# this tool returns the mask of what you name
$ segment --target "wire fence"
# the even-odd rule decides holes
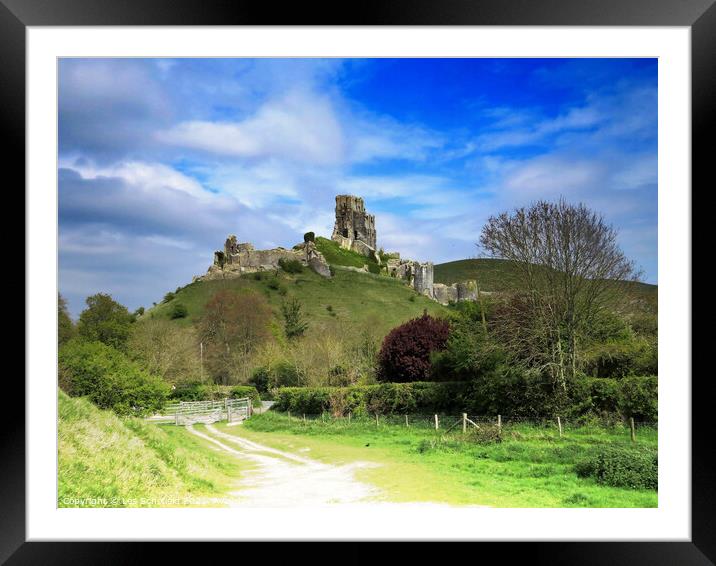
[[[287,411],[279,413],[287,418],[293,424],[309,426],[322,426],[333,428],[362,427],[380,428],[389,427],[404,427],[417,430],[432,431],[441,434],[465,434],[477,431],[493,431],[499,434],[519,431],[527,428],[544,432],[551,432],[560,437],[564,436],[571,432],[588,433],[599,430],[608,430],[629,434],[634,442],[638,430],[655,431],[658,425],[657,421],[639,421],[632,418],[598,417],[585,418],[539,417],[501,415],[437,414],[364,414],[354,415],[350,413],[338,416],[326,412],[318,414],[306,414]]]

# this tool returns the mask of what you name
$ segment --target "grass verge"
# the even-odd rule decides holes
[[[83,398],[71,398],[59,391],[58,466],[58,507],[155,507],[222,506],[222,500],[233,486],[246,464],[209,446],[182,427],[149,423],[135,418],[120,418],[110,411],[100,410]]]

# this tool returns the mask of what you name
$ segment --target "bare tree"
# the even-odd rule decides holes
[[[129,340],[129,350],[131,357],[142,361],[150,372],[161,376],[168,382],[175,385],[183,382],[198,381],[200,374],[199,340],[193,328],[180,326],[176,323],[166,319],[155,318],[137,322],[133,327]]]
[[[590,324],[604,308],[615,306],[619,299],[626,296],[625,282],[638,280],[640,275],[633,262],[626,257],[618,245],[616,229],[606,223],[603,217],[582,204],[571,205],[561,199],[555,203],[539,201],[526,208],[521,208],[491,217],[483,228],[480,240],[482,247],[494,256],[513,262],[519,273],[515,290],[522,297],[506,306],[505,318],[509,317],[510,309],[518,315],[511,319],[516,322],[512,334],[513,345],[529,352],[528,359],[539,367],[547,368],[565,389],[567,376],[574,376],[578,362],[578,343],[580,335],[588,330]]]
[[[237,375],[238,370],[245,369],[245,363],[258,346],[270,338],[271,334],[269,327],[272,315],[271,309],[265,298],[254,292],[240,293],[227,289],[216,292],[206,305],[204,314],[199,322],[199,335],[204,344],[206,364],[210,373],[217,382],[226,384],[231,383],[236,377],[247,377]]]

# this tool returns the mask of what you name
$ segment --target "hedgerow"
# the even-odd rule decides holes
[[[582,378],[570,383],[565,393],[548,380],[525,372],[505,371],[479,381],[469,382],[416,382],[340,387],[279,387],[271,390],[276,401],[275,408],[281,411],[312,414],[328,411],[338,416],[353,413],[403,414],[408,413],[447,413],[458,414],[465,412],[475,415],[507,415],[515,417],[539,418],[556,416],[579,418],[587,415],[624,419],[633,416],[636,420],[653,422],[657,420],[657,377],[634,377],[617,380],[597,378]]]

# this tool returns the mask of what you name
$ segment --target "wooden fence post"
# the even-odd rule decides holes
[[[562,428],[561,419],[558,415],[557,417],[557,421],[559,432],[559,436],[561,439],[562,435]]]
[[[325,423],[324,411],[323,410],[321,414],[322,422]]]
[[[438,430],[439,428],[439,418],[437,414],[434,415],[435,423],[435,429]]]
[[[631,441],[636,443],[635,425],[633,417],[630,417],[631,440]]]
[[[498,415],[497,417],[497,421],[498,433],[502,434],[501,433],[502,426],[501,415]]]
[[[406,427],[409,427],[409,418],[407,413],[405,416],[405,423]]]
[[[466,434],[467,428],[467,415],[468,414],[464,413],[462,415],[462,424],[463,434]]]
[[[349,410],[348,417],[348,422],[350,425],[351,419],[351,414],[352,414]]]
[[[377,429],[379,425],[379,417],[377,413],[375,414],[376,424]]]

